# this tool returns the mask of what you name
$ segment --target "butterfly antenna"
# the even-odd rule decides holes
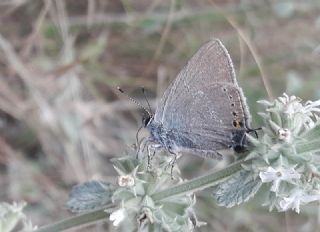
[[[147,112],[150,117],[152,116],[152,115],[151,111],[150,111],[143,106],[136,100],[123,91],[120,87],[117,87],[117,88],[119,91],[120,92],[125,95],[133,102],[146,112]]]
[[[150,112],[152,113],[152,110],[149,102],[146,96],[146,92],[144,87],[142,87],[142,91],[145,101],[146,101]]]

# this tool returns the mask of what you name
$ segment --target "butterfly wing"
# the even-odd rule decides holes
[[[242,92],[235,79],[235,74],[231,59],[226,49],[219,40],[211,40],[200,48],[193,56],[181,71],[176,79],[165,92],[155,113],[155,122],[161,123],[166,130],[174,130],[184,136],[198,144],[202,149],[211,150],[216,150],[225,148],[233,144],[232,138],[234,133],[239,131],[241,132],[245,131],[250,119],[248,109]]]

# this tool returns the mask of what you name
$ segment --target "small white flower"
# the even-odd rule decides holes
[[[134,186],[135,182],[135,178],[134,180],[133,176],[129,175],[122,175],[124,176],[119,176],[118,178],[118,182],[119,186],[124,187],[130,187]]]
[[[120,208],[122,209],[119,209],[110,214],[110,218],[109,216],[110,221],[113,221],[113,225],[116,226],[117,226],[125,219],[126,215],[126,210],[124,208]]]
[[[278,191],[281,181],[286,181],[290,182],[293,179],[300,179],[301,175],[292,167],[293,168],[286,169],[281,166],[275,169],[273,167],[269,166],[266,171],[261,171],[259,174],[259,176],[262,182],[264,183],[269,182],[273,182],[271,189],[271,191],[276,192]]]
[[[294,210],[298,213],[300,212],[300,205],[309,203],[310,202],[320,200],[320,194],[309,194],[304,191],[300,189],[296,189],[291,193],[289,197],[285,197],[279,202],[281,209],[285,211],[289,209],[293,209]]]

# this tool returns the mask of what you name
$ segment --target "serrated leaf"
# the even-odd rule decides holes
[[[264,106],[265,106],[269,107],[274,105],[274,103],[264,100],[258,100],[257,103],[262,104]]]
[[[269,112],[269,118],[276,124],[282,127],[283,126],[282,121],[283,120],[281,116],[280,116],[278,112],[274,112],[270,109],[268,110]]]
[[[69,196],[69,199],[67,203],[67,207],[73,212],[82,212],[89,211],[101,208],[111,203],[111,198],[115,189],[115,188],[112,184],[96,181],[90,181],[73,187]]]
[[[131,189],[123,188],[119,188],[115,190],[113,195],[112,198],[112,202],[125,201],[136,197],[135,193],[130,190]]]
[[[233,175],[225,181],[223,182],[214,189],[213,196],[217,201],[218,205],[228,207],[232,207],[238,205],[247,201],[257,193],[262,184],[261,180],[259,178],[255,178],[251,172],[245,170],[241,170]]]
[[[268,120],[268,123],[271,130],[272,130],[273,134],[277,134],[278,132],[281,128],[281,127],[271,120]]]
[[[126,175],[132,173],[136,168],[136,167],[140,165],[140,164],[139,160],[134,158],[135,157],[128,156],[124,157],[111,159],[111,161],[112,163],[119,175]]]
[[[259,145],[260,145],[261,142],[256,138],[250,135],[251,134],[246,134],[246,138],[247,138],[249,143],[256,147]]]

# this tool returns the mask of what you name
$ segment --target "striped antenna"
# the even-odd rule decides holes
[[[152,117],[151,108],[148,102],[147,102],[150,109],[150,111],[143,106],[136,100],[123,91],[120,87],[117,87],[117,88],[119,91],[120,92],[125,95],[133,102],[146,112],[150,117]],[[144,88],[143,91],[144,93]]]

